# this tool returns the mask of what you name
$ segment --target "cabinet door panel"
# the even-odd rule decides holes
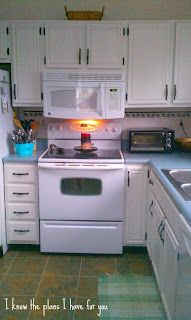
[[[175,61],[174,84],[174,97],[173,103],[191,103],[191,92],[190,88],[191,74],[191,23],[177,23],[176,30],[176,38],[175,57]]]
[[[81,65],[81,55],[82,51],[81,44],[81,29],[79,23],[69,23],[65,24],[46,24],[45,28],[46,30],[46,49],[47,67],[64,67],[79,68]]]
[[[40,71],[40,47],[39,30],[39,26],[35,25],[25,24],[27,25],[15,25],[12,30],[13,40],[13,106],[32,105],[41,105],[41,94]]]
[[[170,89],[165,86],[169,85],[169,70],[170,34],[170,24],[166,23],[139,23],[130,25],[129,44],[129,49],[128,92],[128,104],[138,104],[167,103],[168,99],[167,92]]]
[[[6,25],[2,24],[0,26],[0,60],[2,60],[2,62],[3,62],[9,59],[10,51],[10,49],[8,45],[8,37],[7,30],[9,30]]]
[[[126,206],[125,229],[125,238],[124,240],[126,244],[145,244],[145,222],[146,200],[146,179],[147,179],[145,170],[142,171],[138,170],[129,170],[128,173],[128,179],[129,183],[127,183],[126,192],[127,192],[126,197]]]
[[[152,261],[155,274],[159,289],[161,289],[162,283],[162,276],[163,256],[163,245],[162,238],[161,240],[162,235],[160,236],[162,229],[164,225],[164,220],[165,218],[163,213],[157,201],[155,199],[154,202],[154,232],[153,255],[153,259]]]
[[[122,54],[123,50],[123,29],[121,24],[113,24],[115,23],[105,24],[100,23],[98,24],[88,24],[87,29],[87,51],[87,63],[87,67],[94,68],[122,68],[123,66]]]
[[[165,225],[164,245],[163,264],[163,268],[162,279],[163,277],[162,286],[162,296],[164,304],[166,311],[169,316],[168,318],[170,319],[174,319],[175,305],[175,298],[176,288],[177,276],[178,254],[178,248],[179,244],[170,226],[166,220]]]
[[[146,213],[147,225],[147,248],[149,256],[152,261],[153,258],[153,251],[154,227],[154,216],[153,211],[154,201],[154,197],[151,191],[149,191],[147,202],[147,209]]]

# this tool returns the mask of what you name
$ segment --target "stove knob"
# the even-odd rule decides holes
[[[116,132],[116,128],[114,126],[112,129],[113,134],[114,133]]]

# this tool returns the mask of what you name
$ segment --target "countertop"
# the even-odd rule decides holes
[[[47,140],[45,139],[40,139],[36,141],[38,142],[37,143],[36,150],[34,151],[33,152],[32,156],[19,156],[14,153],[7,155],[3,157],[3,162],[28,162],[26,163],[33,162],[37,162],[41,154],[46,150],[47,146]]]
[[[183,168],[181,169],[187,168],[191,169],[191,153],[175,152],[171,154],[159,154],[153,153],[143,154],[123,152],[126,165],[127,164],[149,164],[156,175],[160,181],[177,208],[180,212],[191,226],[191,201],[185,201],[175,188],[161,170],[162,169],[170,169]]]

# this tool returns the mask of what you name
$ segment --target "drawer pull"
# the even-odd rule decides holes
[[[26,192],[22,192],[24,193],[18,192],[13,192],[14,195],[28,195],[30,193]]]
[[[29,214],[29,211],[21,211],[23,212],[17,211],[13,211],[14,214]]]
[[[15,229],[14,232],[21,233],[31,232],[30,231],[29,229],[23,230],[21,230]]]
[[[30,174],[28,173],[17,173],[13,172],[12,175],[25,176]]]

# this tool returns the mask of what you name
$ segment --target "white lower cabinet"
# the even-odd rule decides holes
[[[152,174],[152,179],[149,179],[149,185],[147,207],[147,248],[149,256],[151,260],[156,278],[167,317],[168,320],[175,320],[176,296],[177,278],[178,274],[177,274],[179,258],[179,233],[173,230],[178,230],[179,212],[177,210],[158,179]],[[175,223],[172,228],[168,219]],[[174,220],[171,219],[173,213],[174,215]]]
[[[38,195],[37,172],[37,168],[36,164],[22,163],[5,163],[4,166],[5,193],[6,213],[7,244],[39,244],[39,224],[38,201]]]
[[[153,250],[153,258],[152,263],[155,274],[159,289],[161,290],[162,286],[162,278],[163,256],[163,252],[164,240],[162,235],[165,227],[165,217],[157,201],[154,199],[153,211],[154,215],[154,225]]]
[[[178,276],[177,272],[179,256],[178,250],[179,248],[179,243],[168,222],[166,221],[165,221],[164,244],[163,255],[162,286],[162,290],[161,295],[165,309],[168,319],[174,319],[175,309],[176,306],[175,295],[177,284],[177,276]]]
[[[127,165],[126,173],[126,177],[125,192],[126,200],[124,220],[124,245],[145,245],[145,217],[146,209],[147,187],[147,167],[143,165]]]

